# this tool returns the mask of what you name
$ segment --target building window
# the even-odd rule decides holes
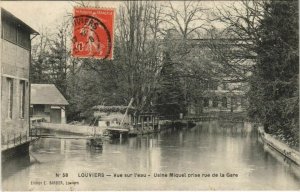
[[[203,106],[205,107],[209,107],[209,98],[205,97],[203,99]]]
[[[244,107],[246,106],[246,98],[242,96],[241,99],[241,106]]]
[[[13,79],[11,78],[7,78],[7,82],[8,88],[7,93],[8,91],[8,100],[7,105],[8,103],[7,117],[10,119],[12,119],[13,109]]]
[[[223,97],[222,100],[222,107],[228,108],[227,107],[227,97]]]
[[[215,97],[213,99],[213,107],[218,107],[218,99],[219,98]]]
[[[30,35],[30,31],[23,25],[10,20],[11,19],[3,19],[3,24],[2,29],[3,35],[2,33],[2,38],[10,42],[18,45],[24,48],[29,50],[31,46]]]
[[[30,109],[29,114],[30,112],[30,117],[32,117],[34,112],[33,110],[33,106],[31,106]]]
[[[208,90],[209,88],[209,83],[207,81],[203,81],[203,88],[204,90]]]
[[[17,44],[24,48],[29,49],[30,49],[31,45],[30,38],[30,34],[27,30],[23,29],[20,27],[19,26],[17,33]]]
[[[44,114],[45,109],[45,105],[38,104],[33,106],[35,107],[33,108],[35,116],[36,114],[39,115]]]
[[[231,99],[231,104],[232,106],[236,106],[237,102],[237,98],[234,96],[232,96]]]
[[[51,109],[50,105],[45,105],[44,111],[46,114],[50,114],[50,109]]]
[[[228,88],[227,83],[223,83],[222,86],[223,90],[228,90]]]
[[[22,80],[20,82],[19,92],[20,100],[20,118],[24,118],[25,112],[25,90],[26,92],[25,88],[26,90],[25,86],[25,82],[26,81]]]
[[[17,31],[15,22],[10,21],[6,20],[4,20],[3,23],[3,39],[7,40],[13,43],[17,43]]]
[[[209,87],[210,85],[210,90],[217,90],[218,88],[218,83],[213,81],[211,81]]]

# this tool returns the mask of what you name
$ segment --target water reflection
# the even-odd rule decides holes
[[[26,156],[21,157],[23,158],[16,158],[9,161],[2,166],[2,177],[4,178],[8,178],[12,176],[17,172],[23,169],[25,169],[31,165],[30,158],[30,156],[28,155]]]
[[[244,190],[253,189],[259,190],[268,189],[300,189],[298,168],[294,165],[260,142],[256,131],[252,130],[251,124],[220,122],[215,121],[199,123],[196,127],[188,129],[171,129],[161,133],[131,138],[124,138],[120,140],[106,141],[102,150],[94,150],[87,146],[84,139],[41,139],[31,146],[30,157],[21,159],[6,166],[3,170],[3,188],[9,190],[105,190],[155,190],[159,189],[178,190],[225,189],[229,190],[236,189]],[[37,186],[29,184],[33,180],[48,180],[55,179],[56,172],[68,172],[70,180],[78,181],[80,184],[76,186],[51,186],[47,185]],[[238,174],[237,178],[224,177],[210,178],[161,178],[153,177],[153,173],[179,173]],[[78,173],[99,172],[111,175],[115,173],[137,173],[151,175],[146,178],[114,178],[110,175],[100,179],[90,178],[79,178]]]

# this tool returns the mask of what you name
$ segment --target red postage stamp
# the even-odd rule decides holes
[[[81,8],[78,7],[74,9],[74,13],[73,17],[74,23],[72,45],[72,54],[74,57],[87,58],[89,57],[101,59],[113,59],[113,42],[114,38],[113,34],[114,28],[114,16],[115,10],[106,8]]]

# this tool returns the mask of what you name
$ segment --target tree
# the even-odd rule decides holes
[[[129,102],[130,98],[134,98],[134,106],[140,111],[151,109],[151,104],[156,88],[161,68],[160,46],[159,37],[159,24],[160,26],[159,17],[161,16],[160,7],[154,2],[132,1],[134,2],[126,2],[119,8],[119,16],[117,25],[116,44],[117,45],[116,50],[117,50],[115,60],[123,71],[122,75],[123,77],[123,84],[127,91],[127,102]]]
[[[206,13],[207,9],[202,6],[201,2],[188,1],[184,0],[182,3],[182,8],[176,7],[176,9],[170,0],[167,5],[163,7],[165,7],[164,13],[165,17],[164,21],[171,26],[170,27],[170,28],[176,30],[184,40],[192,37],[200,31],[204,29],[205,29],[206,23],[206,19],[207,15]]]
[[[67,88],[66,82],[68,66],[68,61],[70,56],[70,52],[68,50],[67,45],[68,33],[67,35],[68,26],[64,23],[62,23],[61,26],[58,26],[58,31],[53,34],[51,34],[48,32],[41,33],[37,40],[33,46],[32,53],[32,60],[33,60],[31,68],[31,78],[32,76],[31,82],[36,83],[50,83],[55,84],[57,88],[61,91],[64,96],[67,96],[66,90]]]
[[[254,72],[250,82],[251,86],[250,95],[250,112],[251,117],[256,119],[263,124],[266,132],[276,135],[287,141],[290,145],[294,146],[299,145],[299,97],[298,88],[299,66],[299,54],[298,43],[299,39],[298,32],[298,14],[297,1],[271,1],[265,4],[265,12],[264,17],[259,28],[259,35],[261,40],[258,45],[257,50],[258,57]]]
[[[50,81],[50,76],[45,72],[49,70],[49,66],[47,62],[47,58],[49,57],[49,49],[50,43],[49,34],[43,31],[47,31],[47,29],[41,29],[40,35],[34,40],[35,44],[33,44],[32,49],[31,56],[32,54],[32,62],[30,72],[31,83],[49,83]]]
[[[50,53],[48,57],[48,63],[51,67],[50,68],[50,72],[51,82],[56,85],[56,86],[66,98],[67,94],[67,83],[66,85],[67,77],[67,71],[69,66],[68,63],[68,59],[70,54],[67,49],[66,41],[67,37],[66,26],[62,25],[59,29],[54,38],[51,42],[50,49]]]
[[[243,1],[233,2],[221,7],[216,7],[217,11],[213,13],[210,19],[212,22],[211,28],[207,32],[210,39],[208,46],[213,54],[214,56],[214,60],[220,64],[219,68],[223,68],[224,75],[230,76],[235,81],[239,81],[244,82],[248,80],[249,75],[253,70],[253,66],[256,61],[257,51],[257,47],[260,41],[260,36],[259,29],[265,12],[267,12],[264,8],[265,1],[241,0]],[[218,29],[214,26],[215,22],[223,24],[223,29]],[[244,73],[245,70],[249,73]]]
[[[199,96],[199,91],[202,86],[202,80],[204,80],[204,72],[202,64],[203,59],[199,57],[197,59],[195,55],[199,47],[199,45],[193,40],[199,38],[208,25],[207,18],[209,9],[203,7],[202,2],[186,1],[181,2],[181,8],[178,3],[176,8],[174,3],[169,1],[164,6],[164,18],[163,20],[168,29],[164,39],[165,51],[171,61],[163,63],[174,67],[168,66],[168,68],[173,68],[176,73],[176,81],[178,81],[178,90],[182,91],[179,95],[183,95],[184,102],[179,102],[180,105],[181,103],[180,110],[187,106],[189,102]],[[185,110],[180,111],[185,113]]]
[[[185,113],[185,104],[183,88],[179,78],[179,71],[173,66],[171,58],[167,51],[164,58],[164,63],[161,72],[160,87],[158,88],[156,102],[156,110],[161,114],[159,115],[168,116],[174,116],[178,118],[180,113]]]

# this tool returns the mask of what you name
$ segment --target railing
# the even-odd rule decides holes
[[[200,116],[194,117],[196,116],[192,117],[189,116],[185,117],[185,120],[192,121],[209,121],[218,119],[218,117],[214,116]]]
[[[41,135],[42,131],[41,129],[37,128],[31,128],[29,132],[29,136],[32,137],[37,137]]]
[[[246,113],[247,112],[211,112],[207,113],[203,113],[198,115],[190,115],[185,117],[186,120],[201,121],[219,120],[225,121],[236,122],[243,122],[248,120]]]
[[[159,116],[159,119],[162,120],[178,120],[179,119],[179,115],[166,115],[164,116]]]
[[[40,124],[40,123],[45,122],[45,119],[42,117],[33,117],[35,118],[30,118],[30,122],[31,128],[34,128]]]
[[[10,134],[12,135],[6,134],[8,135],[1,134],[1,142],[2,150],[14,147],[22,144],[32,140],[32,137],[29,138],[27,131],[23,134],[22,133],[18,134]]]

